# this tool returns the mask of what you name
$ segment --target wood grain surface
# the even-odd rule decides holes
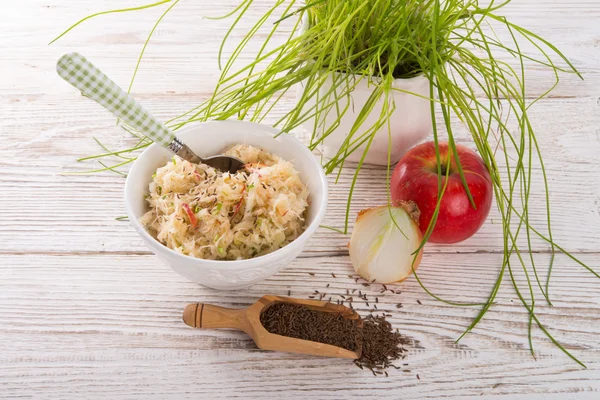
[[[66,51],[81,51],[119,84],[127,86],[145,38],[164,8],[103,16],[89,21],[50,47],[46,43],[75,21],[96,11],[141,5],[140,1],[25,0],[4,4],[0,10],[0,360],[0,398],[127,398],[134,399],[233,398],[316,399],[391,398],[414,399],[598,399],[600,388],[600,281],[564,255],[557,257],[550,291],[555,307],[536,302],[537,315],[558,340],[589,367],[585,370],[570,360],[537,329],[532,330],[536,359],[530,355],[527,337],[527,315],[507,277],[496,303],[482,323],[459,342],[455,342],[476,314],[477,308],[454,307],[430,298],[414,279],[390,287],[402,293],[379,293],[379,286],[366,288],[347,276],[354,274],[347,253],[348,236],[320,228],[301,257],[281,273],[249,289],[229,292],[207,289],[183,279],[153,256],[126,221],[115,221],[123,212],[123,177],[111,173],[70,175],[100,166],[94,162],[76,162],[79,157],[102,152],[93,136],[114,150],[134,142],[115,125],[114,118],[65,84],[53,70],[57,58]],[[586,80],[565,74],[553,95],[532,107],[531,118],[540,141],[549,178],[555,241],[600,272],[600,23],[600,3],[595,0],[520,0],[507,7],[506,16],[552,41],[573,61]],[[414,342],[401,370],[392,370],[389,378],[375,377],[342,360],[260,351],[243,332],[193,330],[180,321],[186,303],[201,302],[244,308],[266,293],[305,298],[317,289],[335,297],[355,288],[379,299],[378,310],[392,313],[391,322]],[[181,1],[157,28],[133,87],[133,94],[159,117],[167,120],[207,99],[219,74],[217,63],[218,48],[230,22],[202,18],[226,14],[238,1]],[[502,235],[499,214],[494,210],[483,229],[472,239],[454,246],[428,245],[419,275],[428,288],[442,298],[475,303],[487,299],[502,260]],[[351,212],[386,202],[385,169],[368,165],[362,173]],[[352,168],[348,168],[331,190],[325,225],[342,227]],[[552,73],[532,65],[527,75],[528,97],[534,99],[552,86]],[[542,179],[533,182],[530,210],[534,226],[544,228],[545,210]],[[224,55],[272,2],[256,0],[250,17],[234,33]],[[532,245],[538,266],[549,264],[549,246],[536,239]],[[295,104],[291,95],[272,113],[270,123]],[[460,130],[459,141],[470,146],[468,132]],[[355,304],[359,312],[367,313],[373,305]],[[517,273],[518,286],[525,288],[525,277]],[[249,60],[256,48],[251,45],[243,60]]]

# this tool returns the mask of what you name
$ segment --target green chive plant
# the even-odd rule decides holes
[[[502,16],[502,11],[512,0],[491,0],[484,6],[474,0],[276,0],[246,34],[226,61],[221,55],[233,29],[249,14],[254,0],[244,0],[225,17],[233,21],[223,40],[218,59],[221,74],[211,98],[168,123],[174,130],[196,121],[235,118],[261,122],[288,93],[302,87],[295,107],[285,114],[273,125],[288,133],[309,121],[323,121],[326,115],[335,114],[334,122],[326,126],[315,122],[308,146],[314,151],[337,126],[350,107],[346,100],[360,81],[367,80],[373,90],[337,154],[322,165],[328,174],[341,172],[349,155],[362,149],[362,160],[352,166],[355,170],[348,197],[348,210],[362,165],[376,132],[387,126],[394,109],[394,80],[422,75],[430,81],[429,97],[433,127],[432,135],[436,148],[443,134],[456,155],[455,139],[459,128],[466,128],[492,176],[496,201],[502,220],[504,254],[497,279],[487,300],[482,304],[465,304],[442,299],[427,289],[415,271],[415,277],[427,293],[440,301],[459,306],[482,306],[461,338],[478,324],[493,304],[507,272],[520,301],[527,311],[529,320],[528,336],[530,348],[533,355],[532,329],[535,324],[559,348],[580,365],[585,366],[550,334],[536,314],[536,293],[539,289],[546,304],[552,305],[549,290],[554,254],[560,251],[598,278],[598,273],[566,251],[553,240],[547,179],[540,146],[528,115],[529,108],[557,86],[560,73],[579,73],[564,55],[548,41]],[[533,64],[549,69],[555,76],[554,85],[538,99],[526,98],[525,66]],[[543,182],[547,221],[544,227],[532,227],[529,204],[534,178]],[[151,143],[143,134],[124,127],[139,138],[139,143],[129,149],[86,157],[80,160],[118,156],[124,160],[99,170],[113,170],[134,160],[136,152]],[[552,255],[544,280],[533,255],[532,241],[535,236],[547,243]],[[180,0],[166,0],[136,8],[109,11],[126,12],[171,3],[155,24],[139,56],[137,68],[152,34],[162,19]],[[252,61],[240,67],[234,65],[250,42],[263,40]],[[375,123],[364,127],[365,120],[379,101],[385,104]],[[445,189],[440,155],[438,150],[438,208]],[[284,43],[273,48],[270,44],[272,37],[287,34]],[[526,278],[526,288],[519,287],[515,274],[520,270]],[[435,224],[436,212],[421,246],[425,244]],[[501,41],[495,33],[501,28],[509,41]],[[455,157],[466,190],[471,200],[459,160]],[[541,177],[532,176],[533,166],[541,168]],[[349,218],[347,210],[343,232],[347,234]],[[531,55],[521,49],[525,46],[535,49]],[[266,26],[269,33],[257,35]],[[503,61],[507,55],[517,62]],[[388,152],[388,179],[391,165]]]

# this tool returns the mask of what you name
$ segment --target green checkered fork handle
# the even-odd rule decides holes
[[[77,53],[69,53],[62,56],[57,63],[57,72],[64,80],[98,103],[119,118],[156,142],[177,152],[177,148],[170,148],[178,144],[174,133],[172,132],[139,104],[136,100],[122,89],[84,57]]]

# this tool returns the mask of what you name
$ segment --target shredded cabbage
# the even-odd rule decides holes
[[[166,165],[157,169],[149,186],[149,193],[146,199],[150,210],[139,220],[156,239],[169,248],[186,255],[205,259],[222,260],[233,260],[246,259],[270,253],[292,242],[305,230],[305,216],[308,205],[308,189],[291,163],[258,148],[241,144],[228,149],[224,154],[237,157],[246,163],[245,168],[234,174],[218,171],[204,164],[193,164],[176,156]]]

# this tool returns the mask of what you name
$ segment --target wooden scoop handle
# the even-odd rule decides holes
[[[183,321],[191,327],[212,329],[213,328],[229,328],[247,331],[248,322],[246,315],[246,309],[230,309],[203,303],[193,303],[187,305],[183,313]]]

